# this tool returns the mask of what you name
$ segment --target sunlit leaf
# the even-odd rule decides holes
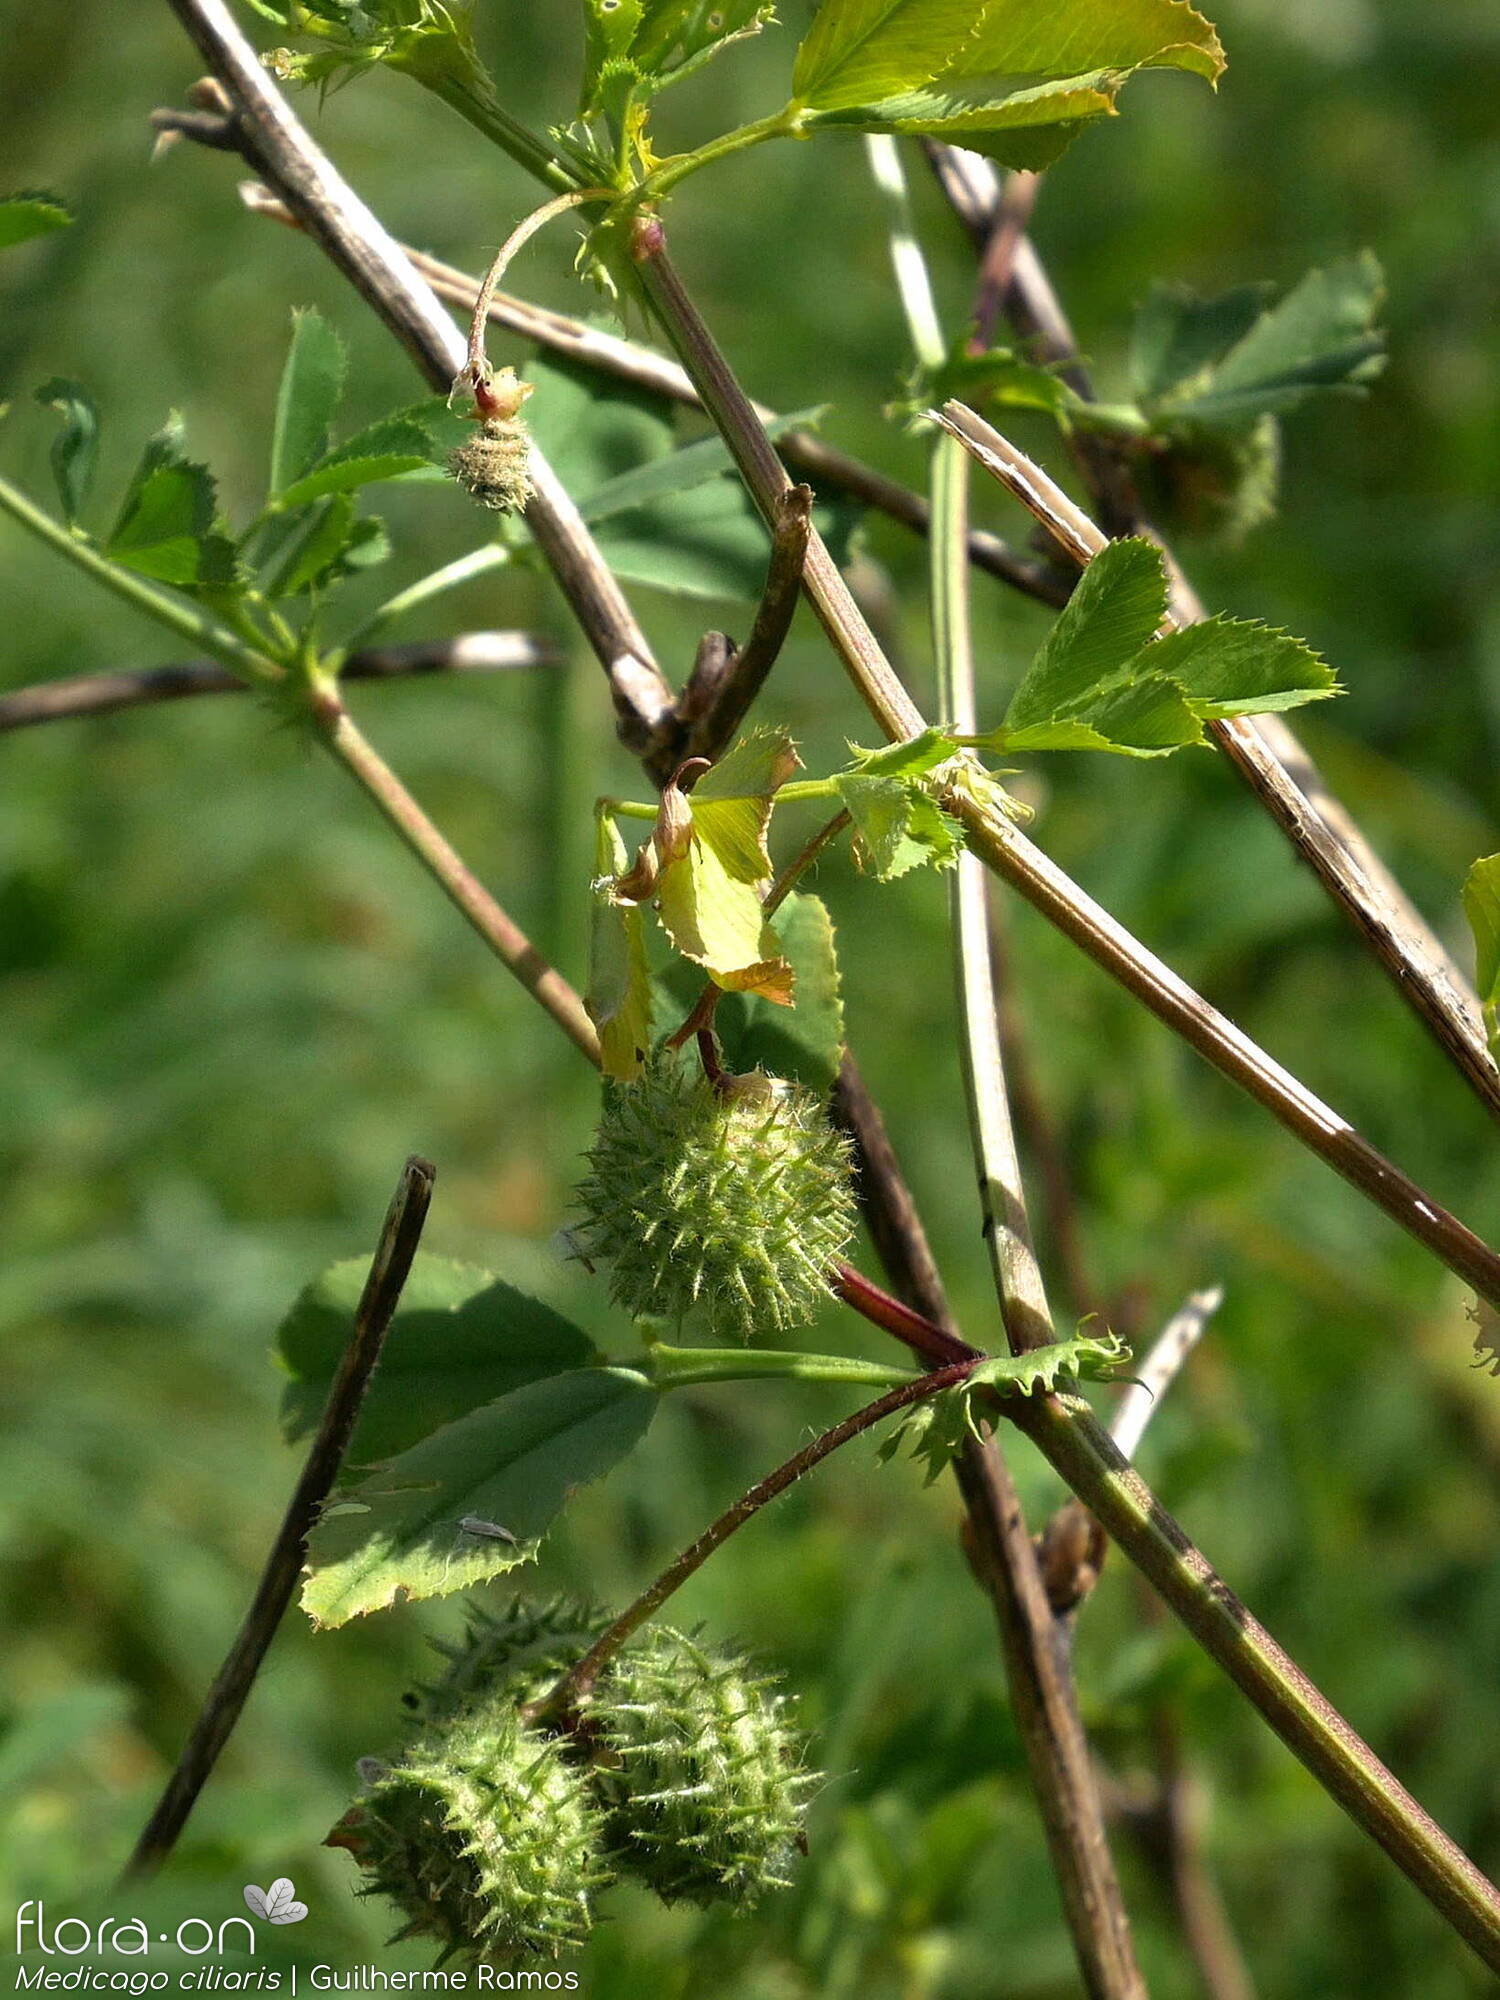
[[[966,0],[824,0],[797,55],[792,97],[803,127],[831,123],[869,130],[930,134],[991,154],[1015,166],[1038,167],[1056,157],[1081,122],[1109,113],[1122,82],[1141,67],[1177,67],[1215,81],[1223,67],[1222,52],[1209,22],[1180,0]]]
[[[894,880],[921,865],[948,866],[964,846],[962,830],[926,794],[917,780],[858,771],[839,774],[837,781],[841,797],[855,827],[854,853],[859,866],[879,880]]]
[[[1154,546],[1138,538],[1111,543],[1088,565],[1012,699],[1006,715],[1006,731],[1022,730],[1070,715],[1114,675],[1123,670],[1152,637],[1166,613],[1167,585],[1160,555]]]
[[[746,883],[762,882],[774,872],[766,840],[775,794],[801,762],[785,730],[763,727],[751,731],[695,782],[691,796],[693,826],[699,838],[712,848],[729,876]]]
[[[1299,638],[1262,624],[1218,616],[1166,635],[1149,647],[1144,663],[1176,684],[1197,716],[1206,719],[1283,710],[1340,692],[1333,670]]]
[[[638,1077],[651,1043],[652,1001],[650,973],[646,954],[644,912],[638,903],[624,902],[614,891],[614,880],[627,867],[626,849],[614,821],[606,814],[599,814],[591,911],[589,974],[585,1005],[599,1032],[603,1073],[622,1082]]]
[[[575,1489],[604,1475],[640,1441],[655,1410],[658,1395],[644,1376],[622,1368],[583,1368],[531,1382],[437,1431],[334,1500],[311,1535],[301,1603],[318,1625],[337,1626],[406,1598],[426,1598],[467,1590],[532,1558],[539,1541]],[[470,1518],[494,1524],[516,1540],[465,1534],[459,1524]]]
[[[777,912],[776,926],[783,955],[792,968],[795,980],[794,1003],[788,1008],[754,994],[725,993],[713,1018],[727,1068],[741,1073],[759,1067],[776,1076],[793,1079],[824,1095],[832,1088],[843,1056],[844,1020],[833,924],[821,899],[808,894],[792,894]]]

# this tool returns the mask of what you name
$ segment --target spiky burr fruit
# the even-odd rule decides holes
[[[853,1235],[855,1216],[848,1141],[831,1127],[819,1099],[805,1087],[757,1072],[711,1081],[691,1062],[659,1052],[634,1083],[606,1084],[601,1120],[589,1156],[590,1173],[576,1192],[583,1216],[578,1234],[588,1254],[608,1266],[611,1297],[631,1314],[679,1323],[696,1312],[715,1336],[749,1342],[807,1324],[829,1293],[827,1272]]]
[[[423,1724],[445,1721],[503,1691],[506,1701],[518,1707],[539,1698],[587,1651],[606,1620],[585,1604],[564,1598],[533,1606],[517,1596],[506,1610],[494,1612],[470,1602],[467,1627],[459,1640],[433,1642],[447,1663],[436,1682],[409,1698]]]
[[[666,1901],[728,1901],[747,1909],[766,1891],[787,1886],[801,1837],[804,1802],[817,1777],[802,1768],[799,1746],[785,1720],[785,1699],[734,1654],[706,1648],[671,1628],[658,1627],[625,1648],[601,1678],[582,1710],[595,1746],[594,1783],[608,1810],[607,1837],[613,1863],[644,1881]]]
[[[591,1928],[591,1893],[610,1878],[601,1861],[603,1822],[584,1773],[568,1762],[555,1742],[524,1727],[504,1694],[431,1731],[392,1766],[372,1767],[366,1790],[335,1832],[334,1843],[351,1848],[368,1878],[361,1893],[385,1895],[407,1918],[395,1937],[430,1936],[443,1951],[498,1965],[519,1956],[553,1958],[582,1944]]]

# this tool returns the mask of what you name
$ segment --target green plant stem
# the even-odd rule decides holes
[[[512,561],[514,552],[507,544],[491,542],[431,572],[386,600],[345,637],[341,649],[348,651],[364,644],[377,632],[440,595],[492,570],[506,566]]]
[[[548,962],[467,867],[460,856],[358,729],[329,677],[323,675],[309,705],[322,743],[373,800],[384,817],[486,944],[596,1068],[601,1060],[598,1035],[578,993]]]
[[[775,138],[792,135],[796,132],[795,108],[789,104],[776,113],[720,135],[694,151],[668,157],[639,185],[638,196],[642,202],[658,200],[691,175],[723,159]]]
[[[1189,1044],[1272,1113],[1291,1133],[1426,1246],[1487,1301],[1500,1307],[1500,1256],[1393,1165],[1102,909],[982,794],[954,786],[943,802],[964,827],[971,850]],[[635,236],[636,267],[646,297],[684,362],[768,525],[790,481],[761,423],[672,266],[659,222],[638,223]],[[816,530],[810,535],[803,581],[808,597],[862,699],[892,741],[922,734],[926,722],[892,668]]]
[[[842,1446],[891,1415],[961,1382],[974,1363],[963,1362],[909,1378],[828,1430],[749,1489],[672,1562],[601,1635],[594,1645],[546,1694],[521,1712],[528,1721],[550,1716],[564,1719],[586,1696],[609,1659],[691,1577],[714,1552],[760,1510]]]
[[[0,479],[0,507],[21,526],[119,598],[158,623],[205,650],[247,683],[264,685],[281,680],[283,668],[279,662],[251,648],[212,615],[170,595],[147,580],[110,561],[87,542],[69,532],[8,482]]]
[[[1181,1621],[1324,1788],[1383,1849],[1491,1969],[1500,1973],[1500,1894],[1433,1820],[1225,1585],[1182,1529],[1126,1462],[1086,1404],[1070,1396],[1014,1399],[1005,1411],[1045,1456]]]
[[[719,1382],[774,1379],[826,1383],[845,1383],[882,1389],[897,1387],[914,1379],[911,1370],[847,1356],[806,1354],[792,1351],[722,1348],[700,1349],[680,1348],[654,1342],[648,1346],[645,1371],[656,1386],[663,1390]],[[638,1357],[618,1365],[641,1367]]]

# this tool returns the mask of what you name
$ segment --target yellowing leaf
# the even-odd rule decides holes
[[[603,1073],[620,1081],[632,1081],[640,1072],[651,1041],[652,1014],[650,975],[646,957],[643,914],[638,904],[621,900],[616,880],[627,863],[626,849],[613,819],[601,814],[598,825],[590,941],[589,980],[585,1006],[599,1031]]]
[[[700,838],[714,851],[727,873],[738,881],[758,884],[773,873],[766,837],[775,793],[801,762],[785,730],[764,728],[752,731],[696,782],[691,795],[692,822]]]
[[[685,851],[663,864],[658,884],[658,906],[662,922],[677,951],[705,968],[715,983],[729,991],[753,992],[779,1004],[792,1005],[795,981],[792,968],[781,952],[780,941],[765,917],[756,887],[730,875],[714,849],[694,834]]]

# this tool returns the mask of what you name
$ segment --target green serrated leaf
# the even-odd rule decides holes
[[[282,554],[274,573],[264,581],[265,594],[272,599],[295,596],[330,583],[355,568],[367,567],[389,554],[389,544],[378,522],[357,516],[352,496],[338,493],[314,508]]]
[[[581,106],[586,116],[599,104],[601,81],[607,67],[629,56],[632,44],[642,19],[643,0],[583,0],[585,17],[585,67]]]
[[[1069,4],[1019,6],[1008,0],[852,0],[824,0],[796,57],[792,98],[802,126],[833,122],[865,130],[930,134],[982,150],[1017,166],[1042,166],[1061,151],[1081,122],[1109,113],[1121,85],[1137,68],[1168,66],[1191,70],[1214,82],[1224,65],[1211,25],[1181,0],[1069,0]]]
[[[717,1007],[714,1023],[727,1068],[742,1073],[758,1067],[773,1075],[798,1081],[823,1095],[833,1087],[842,1059],[844,1040],[843,1012],[833,924],[822,901],[811,894],[789,894],[776,916],[782,954],[791,966],[796,986],[793,1006],[778,1006],[756,995],[726,993]]]
[[[432,462],[429,437],[419,425],[404,419],[390,419],[370,428],[323,458],[317,466],[283,490],[275,504],[278,512],[292,512],[330,495],[356,491],[364,486],[428,472]]]
[[[78,522],[93,484],[97,464],[99,425],[97,408],[86,390],[74,381],[59,377],[50,379],[35,390],[36,402],[59,413],[64,422],[51,448],[50,460],[64,515],[70,526]]]
[[[363,1406],[348,1458],[352,1465],[368,1465],[409,1449],[437,1428],[529,1382],[595,1364],[600,1358],[586,1334],[545,1304],[477,1266],[419,1252],[414,1263]],[[337,1262],[302,1291],[275,1336],[277,1359],[290,1378],[281,1398],[280,1424],[289,1443],[314,1430],[354,1327],[355,1312],[369,1270],[367,1258]]]
[[[1311,271],[1278,303],[1260,314],[1224,356],[1178,383],[1159,401],[1160,412],[1188,421],[1232,423],[1289,410],[1319,391],[1357,392],[1384,369],[1385,339],[1373,324],[1385,296],[1379,261],[1367,251],[1321,270]]]
[[[1177,684],[1197,717],[1208,719],[1283,710],[1340,693],[1334,672],[1306,643],[1279,629],[1218,615],[1162,637],[1147,649],[1142,664]]]
[[[639,904],[622,902],[614,893],[613,882],[626,869],[627,853],[616,824],[606,813],[598,815],[586,1007],[600,1034],[603,1074],[620,1081],[633,1081],[641,1072],[652,1038],[652,988],[646,952],[644,913]]]
[[[786,783],[800,762],[788,732],[779,728],[762,727],[752,730],[695,782],[690,801],[694,828],[699,838],[712,848],[729,876],[744,883],[759,883],[769,878],[774,870],[766,839],[776,792]]]
[[[631,52],[659,83],[673,81],[697,68],[701,62],[729,43],[753,34],[775,18],[775,7],[766,0],[645,0],[643,23]]]
[[[1133,538],[1112,543],[1090,562],[1010,702],[1004,725],[1007,745],[1014,743],[1015,733],[1066,719],[1092,721],[1084,711],[1125,668],[1154,635],[1166,613],[1167,584],[1159,550],[1144,540]]]
[[[1500,853],[1476,861],[1466,879],[1462,894],[1464,908],[1476,943],[1476,983],[1482,1007],[1487,1038],[1492,1055],[1500,1062]]]
[[[25,191],[0,198],[0,249],[8,248],[61,229],[71,224],[74,218],[70,209],[60,197],[45,192]]]
[[[133,571],[187,590],[235,588],[240,580],[237,555],[218,525],[215,484],[206,467],[183,456],[180,426],[173,422],[149,442],[131,481],[105,550],[110,559]]]
[[[347,351],[343,340],[315,309],[294,311],[292,337],[278,388],[269,477],[269,498],[278,500],[329,453],[333,424],[342,398],[347,370]]]
[[[657,1394],[644,1376],[623,1368],[581,1368],[529,1383],[440,1429],[347,1492],[340,1492],[310,1537],[302,1604],[317,1625],[337,1626],[406,1598],[429,1598],[469,1589],[528,1560],[573,1490],[604,1475],[640,1441],[656,1408]],[[467,1517],[494,1523],[515,1537],[515,1543],[463,1534],[458,1524]]]
[[[883,1440],[877,1456],[886,1463],[905,1448],[927,1467],[925,1483],[930,1484],[950,1465],[969,1438],[981,1436],[979,1425],[996,1396],[1053,1393],[1068,1380],[1111,1379],[1130,1358],[1130,1349],[1120,1337],[1108,1331],[1102,1336],[1074,1336],[1019,1355],[993,1357],[979,1364],[963,1383],[914,1407],[897,1430]]]
[[[921,865],[950,866],[963,848],[963,830],[938,807],[916,779],[880,776],[861,771],[839,774],[835,782],[855,827],[854,851],[858,865],[880,881],[895,880]]]

